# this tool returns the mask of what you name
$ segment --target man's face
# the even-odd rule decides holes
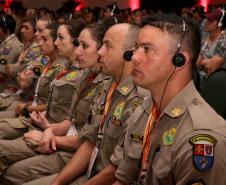
[[[118,72],[122,70],[123,60],[123,54],[124,50],[123,47],[126,34],[126,32],[125,30],[123,34],[123,31],[116,26],[114,26],[110,28],[106,33],[103,40],[103,44],[101,48],[99,49],[98,53],[100,56],[100,61],[99,61],[103,72],[108,75],[120,74]],[[125,29],[127,29],[126,26]]]
[[[33,42],[32,41],[34,40],[35,36],[34,29],[33,29],[31,24],[29,23],[31,22],[25,22],[22,24],[21,33],[22,40],[27,41]]]
[[[44,29],[40,35],[40,39],[39,44],[40,47],[43,55],[52,55],[50,54],[54,53],[55,50],[54,43],[53,39],[50,34],[50,30],[48,29]]]
[[[172,59],[173,54],[174,56],[174,51],[171,47],[175,44],[169,44],[173,42],[170,35],[165,30],[164,32],[157,28],[150,26],[144,26],[140,31],[138,37],[137,44],[137,48],[133,55],[132,60],[134,63],[134,68],[132,74],[134,77],[134,82],[138,85],[145,88],[150,89],[150,87],[158,86],[161,83],[165,83],[167,78],[171,75],[173,70]]]

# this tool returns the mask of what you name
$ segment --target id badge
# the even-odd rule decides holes
[[[88,168],[86,176],[87,180],[91,177],[92,170],[97,157],[99,151],[98,147],[95,146],[94,150],[93,151],[90,159]]]

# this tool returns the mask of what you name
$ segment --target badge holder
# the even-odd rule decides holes
[[[97,156],[99,152],[100,147],[103,139],[103,133],[99,131],[98,136],[96,143],[96,145],[94,149],[93,150],[90,160],[86,176],[87,180],[90,179],[90,178],[92,174],[92,170],[96,160]]]

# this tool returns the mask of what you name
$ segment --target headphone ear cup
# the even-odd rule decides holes
[[[218,27],[221,28],[222,27],[222,23],[221,20],[218,24]]]
[[[173,65],[177,67],[182,67],[185,63],[185,56],[181,53],[177,53],[173,56],[172,61]]]
[[[130,61],[131,61],[133,54],[133,49],[132,51],[130,50],[126,51],[123,53],[123,56],[124,60],[129,62]]]

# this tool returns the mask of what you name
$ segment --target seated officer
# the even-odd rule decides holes
[[[124,143],[124,152],[123,159],[120,163],[116,173],[117,180],[114,184],[130,184],[134,182],[140,184],[151,185],[193,185],[197,184],[220,185],[226,184],[225,170],[226,162],[225,154],[226,138],[226,123],[200,96],[195,87],[192,78],[192,73],[194,69],[200,49],[200,34],[197,26],[189,20],[174,15],[162,14],[157,14],[145,20],[139,33],[136,50],[132,59],[135,65],[133,73],[135,83],[151,91],[151,96],[141,107],[137,108],[130,120]]]
[[[130,75],[133,67],[132,63],[125,62],[123,56],[126,50],[134,48],[134,46],[138,31],[139,30],[137,26],[128,24],[124,24],[117,24],[108,29],[104,37],[102,46],[99,50],[101,68],[103,73],[114,76],[112,80],[105,84],[101,93],[96,99],[92,111],[92,117],[91,124],[86,124],[79,134],[80,142],[83,141],[71,160],[52,184],[67,184],[74,179],[77,178],[73,183],[81,184],[87,181],[87,183],[92,182],[97,184],[101,183],[106,184],[111,184],[115,179],[114,174],[115,170],[121,159],[121,150],[114,146],[123,142],[125,131],[127,127],[126,122],[139,104],[143,101],[143,96],[147,94],[144,90],[135,86]],[[55,176],[49,176],[30,183],[33,184],[49,184]],[[91,153],[93,157],[90,161]]]
[[[34,61],[41,55],[41,51],[36,40],[35,34],[36,18],[34,17],[29,17],[25,18],[22,24],[21,33],[22,42],[24,43],[24,48],[17,60],[18,61],[14,64],[8,64],[6,65],[6,69],[7,75],[11,78],[15,80],[17,77],[18,73],[22,71],[28,63],[30,61]]]
[[[4,90],[6,87],[6,83],[4,80],[6,73],[5,68],[6,64],[12,64],[16,62],[18,57],[21,52],[23,48],[23,45],[19,40],[14,33],[16,25],[16,21],[13,18],[13,17],[7,14],[1,14],[0,17],[0,42],[1,40],[0,49],[0,80],[1,78],[0,87],[0,91]]]

